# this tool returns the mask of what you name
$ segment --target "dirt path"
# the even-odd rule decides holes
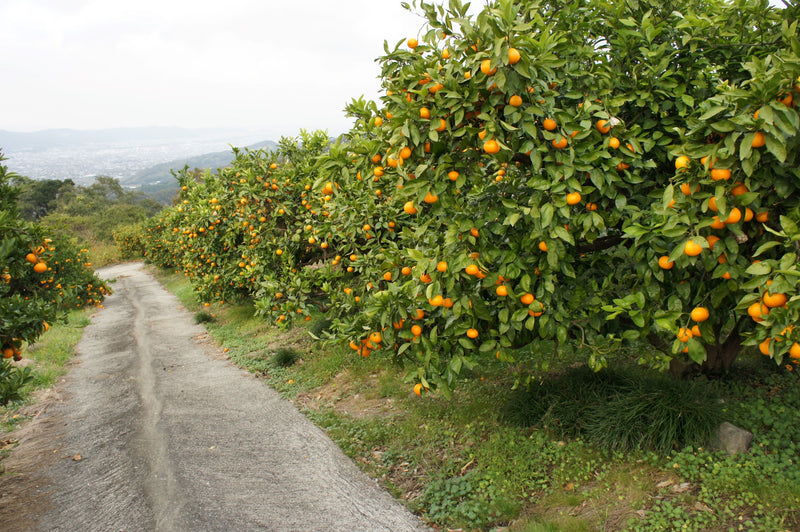
[[[263,383],[213,354],[200,339],[204,331],[169,293],[136,263],[104,269],[101,276],[118,279],[104,309],[95,314],[78,347],[79,355],[64,384],[44,404],[46,410],[23,429],[18,449],[4,463],[7,474],[0,478],[0,530],[129,530],[288,530],[422,530],[422,524],[364,474],[313,424]]]

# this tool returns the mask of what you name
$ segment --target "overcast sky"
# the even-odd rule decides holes
[[[4,0],[0,2],[0,74],[0,130],[25,131],[54,128],[90,129],[135,126],[236,127],[294,135],[301,129],[326,129],[331,134],[343,133],[351,126],[342,109],[354,97],[377,99],[379,66],[374,60],[382,54],[384,39],[392,46],[399,40],[422,34],[424,19],[402,8],[398,0]]]

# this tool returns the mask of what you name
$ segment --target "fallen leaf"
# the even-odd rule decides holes
[[[83,459],[81,455],[79,454],[75,454],[72,458],[73,461],[80,461]]]

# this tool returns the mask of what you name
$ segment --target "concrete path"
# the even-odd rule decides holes
[[[7,472],[0,480],[0,529],[56,531],[220,531],[237,530],[314,531],[399,531],[424,529],[423,524],[367,477],[315,426],[262,382],[222,359],[197,338],[205,334],[182,305],[136,262],[104,269],[101,276],[117,279],[103,309],[96,313],[79,344],[77,361],[45,412],[25,428],[18,449],[3,463]]]

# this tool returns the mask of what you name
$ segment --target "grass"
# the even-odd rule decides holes
[[[763,357],[743,357],[735,373],[725,380],[676,384],[635,372],[599,375],[581,370],[556,372],[541,382],[538,401],[519,401],[529,391],[513,391],[514,377],[498,362],[459,384],[451,400],[432,394],[415,395],[403,369],[377,351],[364,360],[344,345],[313,340],[308,332],[325,330],[316,320],[288,331],[277,329],[254,317],[251,304],[211,306],[216,321],[205,326],[235,362],[261,376],[326,431],[348,456],[408,507],[436,527],[484,531],[506,526],[510,531],[687,530],[800,530],[800,432],[800,381],[797,374],[768,364]],[[725,419],[754,433],[753,453],[729,457],[698,442],[708,422],[699,420],[700,434],[675,445],[685,416],[701,403]],[[654,452],[630,434],[644,434],[621,426],[643,403],[647,406],[637,419],[669,419],[672,433]],[[194,312],[201,309],[184,277],[169,275],[162,279]],[[282,347],[293,349],[300,360],[288,367],[273,364],[269,354]],[[610,442],[586,429],[593,411]],[[513,416],[503,407],[516,401],[522,408]],[[591,407],[592,395],[607,398]]]
[[[0,407],[0,440],[5,440],[2,435],[12,431],[29,418],[19,413],[22,409],[36,401],[32,392],[53,386],[67,371],[67,365],[74,355],[74,348],[81,336],[84,328],[89,324],[89,316],[93,309],[84,309],[69,312],[65,321],[52,324],[50,330],[39,338],[38,342],[28,346],[23,352],[23,363],[32,370],[33,379],[20,390],[21,399]],[[0,446],[0,459],[5,457],[13,446],[12,442]]]

